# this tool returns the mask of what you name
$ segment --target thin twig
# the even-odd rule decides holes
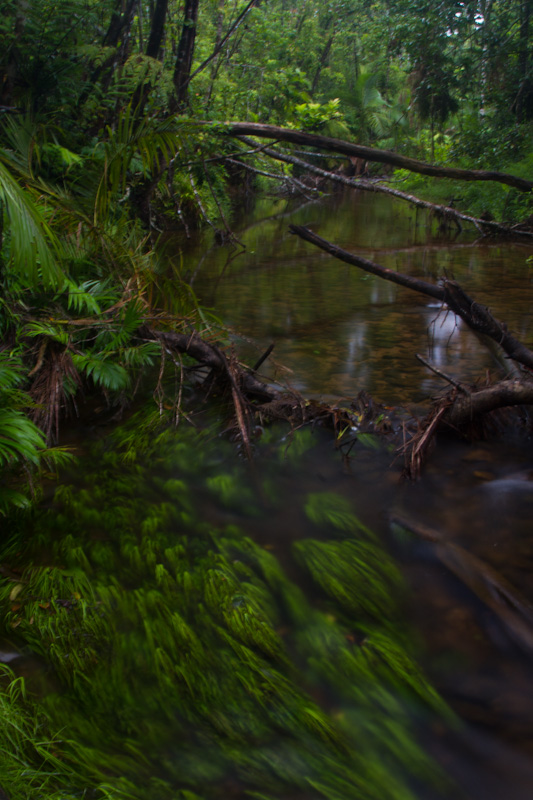
[[[451,377],[447,375],[429,362],[423,357],[418,353],[414,355],[420,362],[434,373],[455,387],[460,391],[466,394],[470,393],[464,386]]]
[[[271,343],[267,349],[257,362],[252,369],[254,372],[258,371],[261,366],[272,352],[275,346],[275,343]]]

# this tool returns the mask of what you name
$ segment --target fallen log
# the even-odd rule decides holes
[[[462,230],[461,223],[465,222],[473,225],[482,235],[493,234],[507,236],[533,238],[533,232],[526,228],[519,229],[490,220],[486,220],[461,212],[454,208],[432,203],[413,195],[375,181],[359,178],[350,178],[340,174],[323,169],[287,153],[283,153],[268,147],[263,147],[261,153],[275,160],[296,166],[308,173],[316,175],[324,179],[355,189],[388,195],[435,214],[442,220],[455,223],[458,230]],[[255,144],[252,139],[243,136],[238,139],[251,146]],[[243,161],[235,162],[235,159],[227,158],[229,163],[239,163],[247,169],[253,169]],[[251,151],[247,151],[242,156],[246,155]]]
[[[373,148],[315,134],[260,123],[234,122],[222,126],[218,123],[202,123],[218,129],[221,133],[232,136],[253,136],[291,143],[338,153],[348,156],[355,156],[370,161],[387,164],[417,173],[440,178],[449,178],[467,181],[493,181],[508,185],[524,192],[530,192],[533,188],[533,182],[514,175],[493,171],[464,169],[431,165],[390,151]]]
[[[470,298],[455,281],[443,279],[439,286],[395,271],[353,254],[329,242],[303,226],[289,225],[291,232],[346,263],[352,264],[365,271],[433,298],[439,300],[460,317],[471,329],[492,339],[502,348],[508,357],[533,370],[533,352],[508,332],[506,325],[494,318],[489,309]]]

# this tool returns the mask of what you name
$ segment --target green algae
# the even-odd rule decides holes
[[[416,725],[451,716],[415,663],[398,609],[402,594],[402,578],[374,535],[361,523],[348,503],[327,492],[309,495],[302,510],[322,536],[293,543],[294,561],[317,589],[311,593],[290,579],[277,557],[252,539],[254,520],[265,513],[264,499],[256,501],[245,463],[229,458],[225,444],[214,437],[184,429],[142,427],[133,420],[104,444],[99,442],[71,484],[59,487],[52,507],[35,516],[25,536],[5,545],[11,568],[24,567],[17,581],[3,581],[0,592],[5,631],[47,662],[55,680],[43,697],[23,700],[14,688],[0,695],[24,721],[32,770],[45,770],[49,751],[55,760],[53,776],[40,794],[22,772],[1,773],[0,784],[12,797],[152,798],[156,800],[239,797],[415,800],[417,782],[442,783],[442,775],[420,746]],[[28,722],[37,717],[55,747],[44,752],[30,750],[37,735]],[[212,524],[215,502],[220,502],[240,523]],[[4,725],[0,747],[10,749]],[[306,453],[311,441],[306,435],[300,452]]]

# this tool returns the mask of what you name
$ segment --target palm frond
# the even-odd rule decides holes
[[[40,458],[40,451],[45,447],[45,440],[41,431],[25,414],[18,410],[3,408],[0,412],[0,468],[12,465],[15,462],[24,459],[38,466]]]
[[[0,149],[0,202],[5,208],[8,220],[8,232],[9,262],[13,269],[22,275],[32,286],[41,283],[48,285],[56,285],[64,276],[59,260],[59,242],[46,220],[41,208],[34,202],[29,193],[20,186],[6,163],[5,153]]]
[[[94,220],[95,224],[107,217],[111,200],[126,189],[127,173],[135,156],[140,160],[139,167],[146,178],[158,167],[159,163],[167,161],[181,148],[181,140],[174,121],[155,122],[149,119],[138,120],[134,109],[130,105],[120,117],[115,130],[108,129],[108,140],[105,144],[105,162],[95,199],[94,212]]]

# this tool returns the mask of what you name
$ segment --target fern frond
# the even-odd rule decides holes
[[[21,411],[5,408],[0,410],[0,468],[6,466],[23,459],[37,465],[40,459],[40,454],[45,445],[44,435],[35,424],[28,419]]]
[[[129,367],[137,368],[145,366],[151,366],[161,355],[161,349],[159,344],[154,342],[147,342],[135,347],[125,348],[122,352],[122,356],[125,364]]]
[[[78,313],[86,312],[90,314],[99,315],[102,313],[99,297],[107,298],[104,290],[108,282],[97,280],[91,280],[78,284],[67,278],[62,288],[68,292],[68,298],[67,303],[69,309],[73,309]]]
[[[69,342],[69,335],[67,331],[63,329],[61,325],[53,324],[55,323],[42,320],[37,320],[27,324],[23,330],[24,335],[29,337],[46,336],[53,339],[66,346]]]
[[[94,383],[105,389],[115,391],[127,388],[130,381],[128,373],[122,366],[104,358],[95,355],[79,354],[72,354],[72,360],[76,368],[94,381]]]

